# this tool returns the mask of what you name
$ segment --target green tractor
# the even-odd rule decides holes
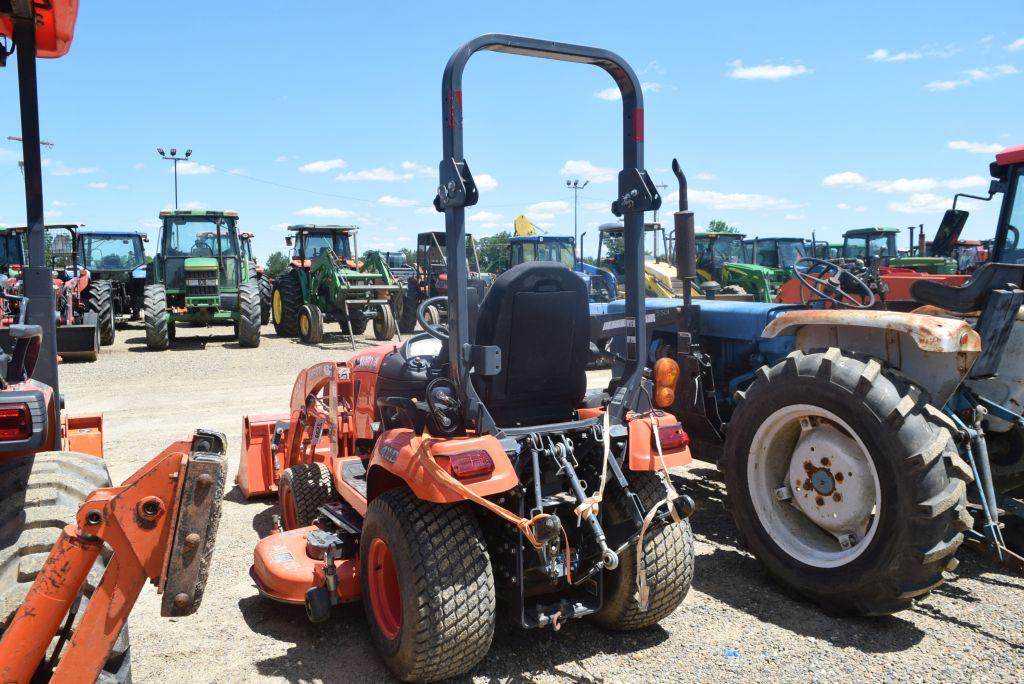
[[[774,297],[771,281],[772,269],[754,264],[744,263],[744,234],[733,232],[719,232],[707,231],[695,233],[697,257],[698,281],[701,285],[707,282],[717,282],[721,287],[720,294],[740,295],[745,294],[752,295],[755,302],[772,302]]]
[[[362,335],[371,319],[375,338],[383,342],[392,339],[398,332],[394,307],[401,299],[401,285],[395,281],[383,257],[377,252],[372,252],[360,261],[355,238],[358,228],[354,226],[324,225],[296,225],[288,228],[294,234],[287,237],[286,242],[292,249],[291,265],[274,283],[272,298],[272,320],[277,335],[289,337],[298,336],[304,343],[317,344],[323,339],[325,321],[337,322],[355,349],[355,335]]]
[[[236,212],[174,210],[159,213],[162,223],[156,256],[147,271],[147,285],[144,292],[144,311],[147,347],[154,350],[166,350],[175,337],[176,324],[183,323],[204,325],[229,324],[234,326],[239,345],[243,347],[257,347],[260,342],[260,294],[251,263],[244,255],[237,227],[238,216]]]
[[[812,256],[810,243],[803,238],[783,237],[756,238],[749,240],[744,240],[744,260],[748,263],[766,268],[771,288],[773,294],[795,274],[795,266],[797,261],[807,256]]]
[[[958,267],[956,259],[945,257],[919,256],[900,256],[897,246],[897,237],[902,231],[896,228],[871,227],[848,230],[844,234],[842,257],[848,259],[860,259],[869,267],[876,265],[909,269],[923,273],[938,274],[956,274]]]
[[[114,342],[117,323],[125,319],[139,320],[143,306],[143,297],[146,280],[146,267],[144,243],[149,239],[143,232],[125,230],[105,231],[93,230],[77,230],[78,253],[83,264],[89,273],[89,284],[84,294],[85,303],[89,310],[95,312],[100,321],[100,332],[101,344],[108,345]]]

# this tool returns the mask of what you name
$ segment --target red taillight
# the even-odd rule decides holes
[[[465,452],[457,453],[449,455],[449,464],[452,474],[459,478],[467,478],[490,474],[495,468],[494,463],[489,454],[483,450],[474,450]]]
[[[675,423],[670,425],[662,426],[658,427],[658,439],[663,450],[671,450],[683,448],[689,445],[689,437],[682,427],[681,423]]]
[[[0,441],[14,441],[28,439],[32,434],[32,426],[31,413],[27,403],[0,407]]]

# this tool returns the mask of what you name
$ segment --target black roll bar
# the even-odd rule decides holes
[[[610,417],[617,423],[624,422],[625,411],[636,406],[646,358],[647,336],[645,324],[644,279],[644,212],[658,210],[662,199],[644,168],[644,116],[642,91],[635,73],[626,61],[612,52],[596,48],[501,34],[488,34],[473,39],[454,52],[444,70],[442,85],[443,156],[439,166],[439,187],[434,202],[436,210],[445,213],[449,288],[449,357],[451,378],[460,389],[465,415],[476,420],[478,431],[494,433],[497,429],[470,382],[468,372],[472,359],[480,359],[480,352],[471,346],[466,295],[467,285],[465,227],[465,208],[476,204],[479,197],[463,148],[463,103],[462,80],[465,67],[471,56],[482,50],[594,65],[606,71],[618,86],[622,100],[622,168],[618,177],[618,197],[612,204],[612,213],[624,217],[626,316],[633,330],[627,335],[626,360],[622,381],[609,407]]]

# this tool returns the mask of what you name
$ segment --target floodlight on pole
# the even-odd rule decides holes
[[[170,148],[170,155],[165,154],[164,148],[157,147],[157,151],[162,159],[173,161],[175,197],[175,210],[178,210],[178,162],[187,160],[192,155],[192,148],[187,149],[184,157],[177,157],[177,148]]]
[[[578,250],[577,262],[582,261],[582,252],[579,248],[578,221],[578,193],[582,190],[589,184],[589,180],[585,180],[581,183],[580,179],[574,179],[570,180],[566,180],[566,187],[573,191],[574,197],[574,240],[575,250]]]

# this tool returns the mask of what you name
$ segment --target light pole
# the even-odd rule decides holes
[[[17,136],[7,136],[7,140],[13,142],[24,143],[23,137]],[[54,148],[54,143],[44,140],[39,141],[40,146],[46,147],[50,149]],[[24,177],[24,160],[18,160],[18,166]]]
[[[579,179],[566,180],[566,186],[573,191],[574,195],[574,245],[577,245],[573,250],[578,249],[579,242],[578,237],[578,193],[582,190],[589,184],[589,180],[586,180],[581,184]],[[582,260],[582,253],[580,252],[577,258],[577,262]]]
[[[171,148],[169,155],[165,154],[164,148],[157,148],[158,154],[165,160],[172,160],[174,164],[173,168],[174,172],[175,202],[175,210],[178,209],[178,177],[177,169],[179,161],[186,161],[192,154],[192,149],[187,149],[184,157],[178,157],[176,148]]]

